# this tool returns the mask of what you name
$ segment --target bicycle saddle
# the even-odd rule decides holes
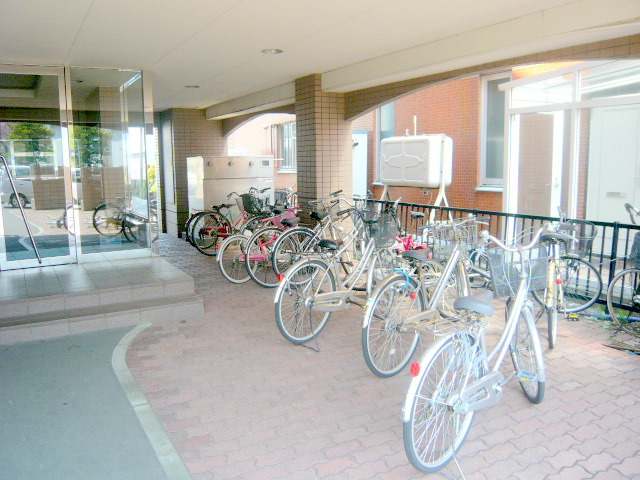
[[[494,313],[494,308],[492,304],[493,296],[492,292],[487,290],[482,291],[482,292],[468,296],[458,297],[454,302],[454,309],[460,309],[471,310],[484,316],[491,317]]]
[[[217,208],[221,208],[228,209],[234,206],[233,204],[222,204]]]
[[[298,217],[294,217],[292,218],[286,218],[281,220],[281,223],[286,226],[288,227],[292,227],[296,225],[300,222],[301,219]]]
[[[334,251],[338,250],[340,244],[342,244],[342,241],[337,242],[333,240],[325,239],[318,241],[317,246],[321,248]]]
[[[549,232],[545,233],[540,236],[540,242],[544,242],[553,241],[551,240],[566,242],[568,243],[572,241],[572,238],[565,234],[556,232]]]
[[[429,259],[430,249],[422,249],[410,250],[402,252],[402,257],[423,262]]]
[[[410,214],[411,217],[415,219],[420,218],[425,218],[425,213],[423,212],[411,211]]]
[[[317,221],[321,221],[322,220],[328,216],[328,213],[322,213],[314,211],[310,213],[310,218]]]

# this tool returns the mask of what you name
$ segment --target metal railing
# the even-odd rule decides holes
[[[398,203],[398,215],[407,232],[417,234],[419,226],[428,222],[433,211],[433,221],[444,221],[449,220],[450,216],[457,217],[472,214],[489,218],[487,229],[495,236],[499,238],[504,237],[506,232],[511,232],[524,241],[543,224],[553,221],[559,221],[558,217],[541,216],[498,212],[477,209],[446,207],[440,207],[408,203]],[[606,293],[606,286],[618,271],[627,267],[627,258],[630,253],[635,233],[640,232],[640,225],[635,225],[617,222],[605,222],[588,220],[598,228],[597,234],[588,253],[584,258],[594,265],[601,275]],[[411,211],[425,212],[425,222],[416,222],[410,215]],[[602,298],[600,303],[605,303]]]

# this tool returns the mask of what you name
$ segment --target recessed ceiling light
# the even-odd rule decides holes
[[[200,86],[198,85],[185,85],[184,88],[195,89],[200,88]]]
[[[265,49],[260,51],[262,52],[260,53],[269,54],[278,54],[283,53],[283,50],[281,49]]]

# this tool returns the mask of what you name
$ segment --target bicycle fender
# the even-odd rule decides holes
[[[277,305],[278,298],[280,297],[289,277],[289,272],[301,265],[312,260],[316,258],[310,256],[301,259],[293,264],[284,272],[282,281],[280,281],[276,289],[274,296],[273,303]]]

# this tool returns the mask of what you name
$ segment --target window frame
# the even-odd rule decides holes
[[[276,131],[274,146],[274,157],[280,160],[278,163],[277,172],[280,173],[297,173],[297,131],[296,122],[294,119],[293,121],[272,125]],[[288,136],[285,136],[285,131],[290,129],[293,125],[293,131],[290,131]],[[287,139],[290,144],[288,148],[284,146]],[[285,158],[285,152],[289,152],[289,158]]]
[[[488,96],[487,92],[488,82],[495,80],[504,79],[508,82],[512,80],[512,71],[508,70],[488,75],[481,75],[481,118],[480,141],[480,167],[479,184],[477,190],[496,191],[502,191],[505,183],[505,175],[506,169],[503,169],[503,178],[487,177],[487,144],[488,110]],[[506,127],[508,119],[506,100],[505,95],[504,127],[503,134],[503,161],[507,157],[506,144]]]

